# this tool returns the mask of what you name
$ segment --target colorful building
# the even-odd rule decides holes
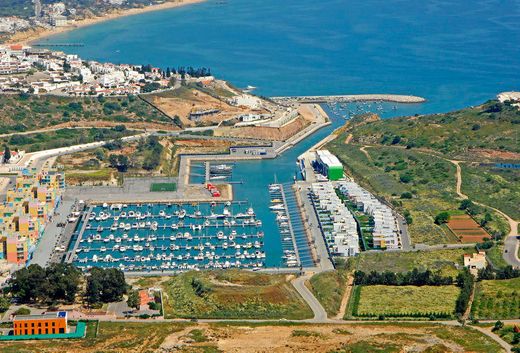
[[[6,201],[0,204],[0,259],[4,259],[10,264],[25,264],[41,236],[45,226],[49,221],[60,201],[62,192],[65,187],[65,179],[64,174],[53,169],[45,169],[39,172],[24,170],[21,175],[17,177],[13,187],[6,192]]]
[[[343,178],[343,166],[337,157],[335,156],[327,150],[317,150],[316,153],[316,166],[319,172],[326,176],[330,181],[334,181],[339,180]]]
[[[18,315],[13,318],[13,333],[15,336],[26,335],[58,334],[68,333],[67,312],[60,311],[62,312],[51,312],[40,315]]]

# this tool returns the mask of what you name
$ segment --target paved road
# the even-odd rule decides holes
[[[56,210],[56,213],[51,222],[46,225],[44,232],[38,243],[36,248],[29,263],[32,264],[37,264],[43,267],[47,266],[57,244],[64,232],[64,228],[58,227],[58,223],[63,223],[67,224],[67,217],[69,214],[74,203],[73,201],[62,201]],[[68,245],[62,244],[66,247]]]
[[[315,323],[323,322],[327,322],[328,320],[327,314],[320,302],[319,302],[305,285],[305,281],[309,280],[312,275],[310,274],[306,274],[299,277],[292,281],[293,285],[298,292],[311,308],[314,314],[314,318],[308,322],[317,322]]]
[[[400,235],[402,247],[402,250],[407,251],[411,250],[412,248],[410,236],[408,232],[408,229],[406,221],[404,217],[399,214],[397,214],[398,227],[400,231]]]
[[[312,234],[316,251],[319,259],[319,261],[317,265],[322,271],[333,270],[334,266],[328,252],[327,246],[323,237],[315,211],[309,196],[309,191],[310,183],[304,182],[299,182],[297,185],[299,189],[300,198],[304,205],[305,214],[308,218],[308,225]]]

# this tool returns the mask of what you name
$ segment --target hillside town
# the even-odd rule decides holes
[[[42,4],[40,0],[34,0],[34,9],[33,16],[12,16],[0,17],[0,33],[12,34],[17,32],[35,28],[37,27],[46,28],[61,27],[73,24],[74,22],[74,18],[77,12],[75,8],[66,6],[63,2],[59,2],[46,4]]]
[[[0,46],[0,93],[8,93],[12,92],[40,94],[51,94],[65,96],[79,96],[120,95],[137,94],[165,89],[177,82],[201,81],[201,78],[192,78],[187,72],[171,70],[165,71],[151,66],[122,64],[103,63],[83,60],[77,55],[16,44]],[[203,77],[203,81],[212,81],[213,77],[206,71]]]

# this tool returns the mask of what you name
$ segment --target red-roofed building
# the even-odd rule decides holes
[[[141,290],[139,291],[139,295],[140,305],[139,310],[148,310],[148,303],[152,302],[154,301],[154,297],[149,294],[151,293],[147,290]]]

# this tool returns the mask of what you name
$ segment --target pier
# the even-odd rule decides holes
[[[306,268],[310,267],[314,267],[315,263],[309,246],[307,234],[301,215],[294,191],[290,182],[282,185],[282,196],[287,212],[289,220],[289,224],[299,262],[301,266]]]
[[[280,104],[310,103],[343,103],[356,102],[379,101],[410,104],[426,102],[426,99],[422,97],[409,95],[379,94],[362,94],[358,95],[339,95],[317,96],[297,96],[275,97],[271,97],[272,100]]]
[[[67,254],[64,261],[66,263],[72,263],[74,259],[74,256],[82,238],[84,232],[88,223],[87,219],[94,207],[92,204],[85,213],[85,210],[81,216],[81,218],[82,226],[77,235],[74,245],[70,251]]]

